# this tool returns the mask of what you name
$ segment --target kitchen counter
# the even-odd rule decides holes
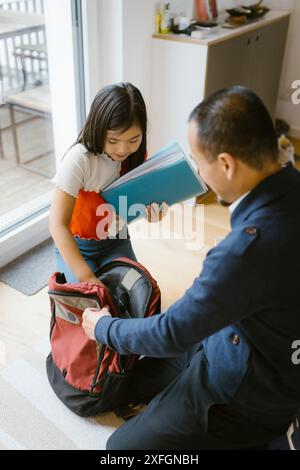
[[[288,11],[276,11],[271,10],[262,18],[255,20],[248,24],[243,25],[233,29],[225,28],[220,25],[216,31],[211,31],[204,37],[200,39],[192,38],[190,36],[183,34],[154,34],[153,37],[154,38],[172,41],[199,44],[207,46],[213,45],[226,40],[232,38],[236,37],[242,34],[250,32],[257,29],[258,26],[265,26],[273,23],[286,17],[290,16],[291,13]]]

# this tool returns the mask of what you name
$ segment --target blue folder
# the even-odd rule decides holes
[[[100,195],[109,203],[113,205],[117,213],[124,217],[124,213],[121,208],[127,206],[128,210],[127,217],[127,221],[130,222],[138,217],[144,215],[145,211],[141,207],[133,206],[135,204],[142,204],[146,206],[154,202],[161,204],[164,201],[171,205],[197,196],[206,192],[207,188],[197,173],[189,158],[185,154],[178,143],[173,142],[156,153],[141,165],[117,180],[106,188]],[[133,178],[126,181],[128,177]],[[169,158],[170,163],[166,163]]]

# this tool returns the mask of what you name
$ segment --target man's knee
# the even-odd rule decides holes
[[[131,433],[127,431],[128,432],[123,432],[123,427],[127,424],[125,423],[112,434],[107,441],[106,446],[106,450],[132,450],[135,448],[134,444],[135,443],[131,441]]]
[[[136,416],[131,418],[117,429],[115,431],[109,438],[106,444],[106,450],[135,450],[154,449],[159,448],[160,440],[159,435],[151,429],[148,424],[147,413],[143,412]]]
[[[115,433],[117,432],[114,432],[109,438],[107,441],[106,446],[106,450],[121,450],[121,447],[118,445],[120,444],[118,438],[115,437]]]

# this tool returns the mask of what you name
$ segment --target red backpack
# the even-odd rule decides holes
[[[93,416],[106,411],[114,409],[123,404],[122,400],[127,389],[128,379],[139,356],[135,354],[121,355],[107,346],[89,339],[82,327],[82,314],[86,308],[101,308],[105,305],[109,305],[112,317],[129,318],[141,318],[150,316],[160,312],[160,290],[156,282],[149,273],[142,265],[127,258],[118,258],[99,269],[95,274],[101,280],[102,284],[78,283],[74,284],[66,283],[65,275],[57,272],[50,277],[48,294],[50,298],[51,312],[51,323],[50,330],[51,352],[47,359],[47,373],[49,381],[55,393],[66,406],[80,416]]]

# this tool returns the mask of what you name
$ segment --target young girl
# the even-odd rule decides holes
[[[55,249],[57,270],[65,274],[67,282],[99,282],[94,273],[99,267],[115,258],[124,256],[136,260],[129,237],[109,238],[109,226],[106,234],[99,239],[97,228],[98,223],[97,208],[105,202],[100,193],[107,186],[120,176],[143,163],[146,157],[147,114],[143,98],[138,89],[129,83],[120,83],[100,89],[93,102],[87,120],[75,143],[64,156],[59,170],[52,181],[56,184],[50,215],[50,231],[56,246]],[[147,217],[150,222],[160,220],[168,205],[164,205],[162,212],[156,203],[148,207]]]

